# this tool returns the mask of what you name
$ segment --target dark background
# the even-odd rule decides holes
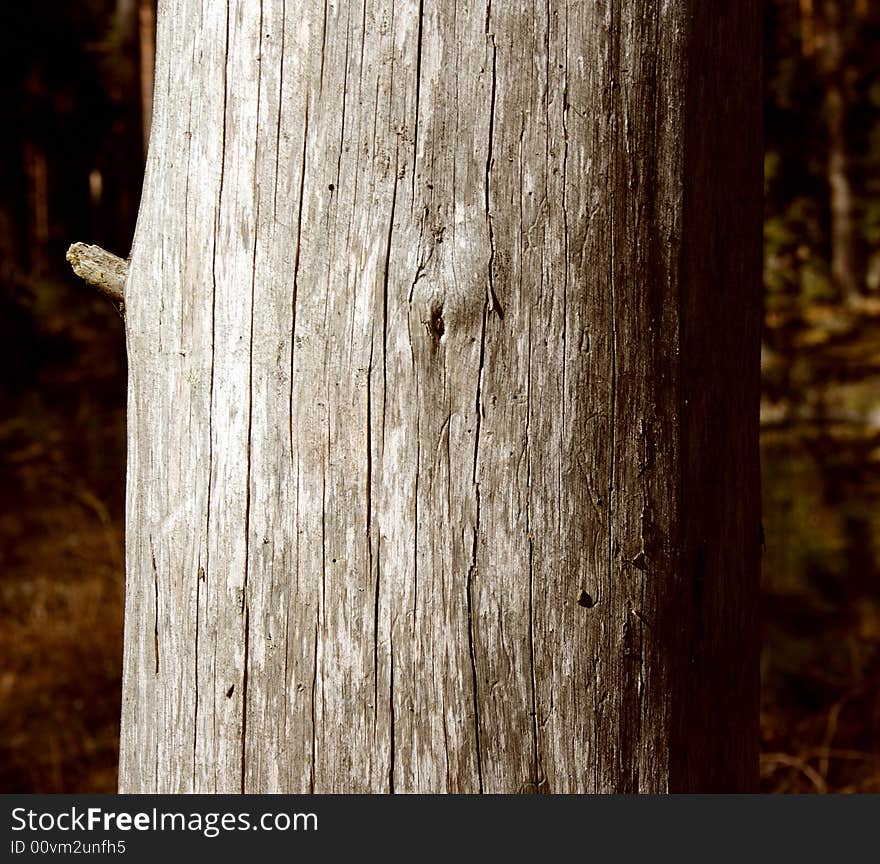
[[[126,367],[122,321],[112,305],[70,274],[64,255],[71,241],[93,242],[124,257],[130,249],[142,179],[145,115],[141,89],[149,88],[154,0],[45,0],[0,5],[0,97],[7,132],[0,138],[0,599],[0,791],[115,792],[122,641]],[[762,788],[779,792],[880,792],[880,297],[880,3],[875,0],[766,0],[765,329],[763,352],[762,448],[766,547],[763,560]]]

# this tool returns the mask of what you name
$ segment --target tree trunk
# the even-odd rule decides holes
[[[846,118],[848,98],[847,94],[845,44],[845,25],[842,19],[848,12],[840,8],[840,0],[825,0],[823,7],[823,35],[822,70],[825,86],[824,110],[828,140],[827,173],[829,189],[831,274],[833,286],[840,300],[852,302],[860,295],[856,256],[855,226],[853,213],[854,203],[849,176]]]
[[[476,14],[468,2],[165,1],[159,7],[154,128],[126,295],[130,363],[126,637],[120,778],[121,791],[522,792],[749,790],[757,779],[758,347],[761,265],[760,4],[629,0],[576,4],[497,1]]]
[[[39,134],[25,137],[23,143],[24,171],[27,181],[28,225],[27,230],[29,272],[34,278],[44,278],[49,270],[49,242],[50,238],[48,162],[45,150]]]

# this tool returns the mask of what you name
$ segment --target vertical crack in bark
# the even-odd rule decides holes
[[[322,500],[321,523],[321,538],[322,554],[320,612],[322,629],[325,624],[326,600],[327,554],[327,528],[326,524],[328,508],[327,489],[327,474],[330,467],[331,451],[331,431],[330,418],[328,409],[326,428],[326,449],[325,458],[322,465]],[[328,407],[332,404],[329,385],[327,381],[327,389],[325,393],[326,404]]]
[[[291,306],[291,343],[290,366],[290,380],[289,435],[291,454],[294,452],[293,431],[294,406],[293,402],[294,394],[295,353],[296,343],[295,339],[297,315],[298,282],[300,262],[302,229],[304,202],[304,190],[306,173],[309,119],[309,104],[307,98],[304,114],[303,137],[299,186],[299,194],[296,236],[296,247],[294,255],[294,261]]]
[[[453,790],[453,779],[450,770],[450,760],[447,717],[447,711],[445,701],[442,707],[443,735],[446,778],[446,787],[447,791]]]
[[[275,156],[275,171],[273,193],[273,220],[277,218],[277,198],[281,148],[282,112],[284,89],[285,42],[286,32],[286,0],[282,0],[281,21],[281,32],[280,55],[278,62],[279,79],[278,88],[278,111],[276,127]]]
[[[528,599],[529,621],[529,653],[531,696],[532,732],[533,738],[533,779],[535,790],[539,792],[541,778],[539,754],[538,727],[537,696],[534,630],[534,543],[529,530],[529,595]]]
[[[363,0],[362,5],[362,14],[361,35],[360,50],[359,65],[361,80],[362,81],[363,76],[365,43],[367,30],[367,0]]]
[[[211,269],[211,323],[210,374],[208,420],[208,478],[206,500],[205,538],[206,542],[205,571],[206,592],[208,574],[210,574],[210,538],[213,477],[213,426],[214,392],[216,373],[216,345],[217,255],[225,177],[228,86],[229,44],[230,28],[228,2],[226,12],[226,34],[224,48],[223,81],[223,95],[220,172],[217,196],[217,203],[212,236]],[[217,716],[216,701],[216,680],[215,682],[212,715],[215,721]],[[198,666],[199,658],[197,653],[195,662]],[[215,767],[215,790],[216,788],[216,765]],[[197,728],[194,735],[198,735]]]
[[[184,180],[183,223],[183,261],[189,261],[189,228],[188,221],[189,197],[190,173],[192,142],[192,93],[190,95],[187,124],[187,131],[185,135],[187,143],[185,176]],[[183,327],[182,319],[179,323],[182,331]],[[195,46],[192,53],[195,54]]]
[[[497,53],[494,35],[490,32],[491,20],[491,0],[487,2],[485,32],[492,46],[492,78],[489,110],[487,151],[484,190],[484,205],[490,250],[487,265],[487,302],[484,306],[481,323],[480,346],[475,407],[476,413],[474,451],[472,474],[475,498],[475,524],[473,530],[472,561],[467,575],[466,590],[468,629],[468,645],[471,663],[475,741],[479,793],[483,793],[483,775],[476,651],[474,629],[473,581],[478,572],[478,550],[481,510],[479,475],[478,471],[481,427],[483,414],[482,398],[488,314],[495,309],[502,318],[500,306],[495,298],[493,272],[495,250],[490,205],[490,178],[493,156],[494,119],[496,92]]]
[[[383,379],[382,402],[382,435],[384,441],[384,423],[387,386],[387,349],[388,319],[387,315],[391,249],[393,235],[398,179],[397,173],[398,165],[396,152],[392,198],[386,242],[383,279],[382,284],[382,371]],[[373,664],[374,668],[374,726],[377,722],[378,702],[378,652],[381,575],[381,537],[377,530],[376,571],[375,579]],[[370,560],[371,572],[373,567],[372,548],[372,502],[371,498],[372,482],[372,440],[370,427],[372,415],[371,387],[373,360],[373,346],[372,341],[368,377],[368,506],[367,527],[370,546]]]
[[[539,786],[539,773],[536,668],[534,650],[534,545],[532,537],[531,506],[531,491],[532,487],[530,426],[532,385],[532,329],[531,314],[529,314],[528,326],[526,423],[527,483],[528,495],[526,513],[527,532],[529,543],[528,632],[529,667],[530,671],[533,748],[533,780],[536,792]]]
[[[249,583],[251,518],[252,435],[253,427],[254,352],[254,310],[256,298],[258,227],[260,223],[260,191],[258,182],[260,122],[262,72],[258,60],[254,153],[254,176],[253,191],[255,206],[252,258],[251,263],[251,285],[248,362],[248,422],[246,448],[245,497],[245,514],[244,518],[245,540],[244,570],[242,589],[242,609],[244,616],[244,648],[242,678],[241,774],[240,778],[241,792],[245,793],[246,779],[249,644],[250,639],[249,596]],[[263,39],[263,0],[260,0],[260,5],[258,29],[260,47]]]
[[[390,747],[389,770],[388,782],[390,795],[395,793],[395,723],[394,694],[394,659],[393,636],[393,629],[389,635],[390,639],[389,649],[390,661],[390,680],[389,701],[390,715],[389,738]]]
[[[473,689],[473,706],[478,787],[479,793],[483,794],[483,782],[482,759],[480,736],[480,722],[477,673],[475,652],[473,594],[473,580],[477,570],[477,552],[479,529],[480,507],[479,493],[477,489],[476,506],[476,523],[473,529],[472,561],[467,575],[466,592],[468,628],[468,643],[471,666]]]
[[[608,494],[608,569],[609,587],[613,580],[613,499],[615,460],[616,386],[617,348],[617,336],[615,294],[615,215],[616,202],[614,193],[616,180],[618,145],[616,115],[617,108],[615,71],[617,59],[617,47],[615,36],[616,13],[614,0],[611,0],[610,10],[611,22],[610,29],[611,51],[610,96],[609,119],[611,146],[610,166],[611,170],[609,219],[609,280],[611,315],[611,382],[610,405],[610,448]]]
[[[155,676],[159,677],[159,637],[158,632],[159,602],[158,575],[152,534],[149,534],[149,541],[151,558],[154,593],[154,644]]]
[[[383,339],[382,343],[383,349],[383,405],[382,409],[383,449],[384,444],[385,415],[387,396],[387,348],[388,326],[388,293],[390,270],[390,262],[398,181],[399,149],[395,149],[395,156],[394,185],[392,192],[392,200],[386,244],[385,255],[385,266],[383,278]]]
[[[419,534],[419,484],[421,463],[420,458],[420,445],[421,441],[420,426],[420,418],[417,417],[417,424],[416,441],[417,447],[416,468],[414,490],[414,540],[413,553],[414,577],[413,600],[413,620],[412,624],[413,636],[417,634],[418,572],[419,546],[418,542]],[[418,656],[414,651],[413,656],[414,663]],[[421,406],[421,400],[417,398],[417,404]]]
[[[413,158],[411,182],[412,186],[411,197],[411,213],[415,203],[415,197],[416,171],[418,155],[418,142],[420,99],[422,59],[423,22],[424,16],[424,0],[419,0],[417,32],[416,76],[415,89],[415,111],[413,145]]]
[[[373,354],[374,344],[371,338],[370,355],[367,376],[366,425],[366,497],[365,528],[368,556],[368,572],[372,577],[374,570],[374,562],[372,532],[372,433],[371,429],[372,417],[372,386]],[[378,724],[378,656],[380,589],[378,551],[375,564],[374,601],[373,618],[374,630],[373,635],[374,735]]]
[[[620,131],[619,115],[626,113],[625,95],[621,94],[616,72],[622,65],[620,56],[619,11],[615,0],[611,0],[609,11],[610,17],[610,71],[609,139],[611,143],[610,164],[611,175],[609,217],[609,278],[611,333],[610,452],[608,490],[608,571],[609,589],[613,591],[615,543],[614,520],[614,498],[617,439],[617,316],[616,285],[617,199],[615,192],[621,167],[620,153],[623,145],[619,137]],[[621,791],[633,793],[638,792],[637,744],[632,736],[636,733],[631,727],[633,712],[638,713],[638,692],[635,705],[632,698],[631,658],[635,648],[630,599],[625,596],[624,601],[622,640],[614,649],[618,652],[619,676],[618,683],[621,689],[621,709],[617,731],[618,776],[614,779]],[[626,135],[626,116],[622,135]]]
[[[491,41],[492,51],[492,74],[489,119],[488,141],[484,190],[484,203],[490,250],[487,271],[487,303],[489,311],[494,311],[498,314],[499,318],[503,318],[503,311],[495,293],[494,280],[494,266],[495,250],[490,197],[490,177],[493,160],[494,119],[495,113],[497,73],[497,50],[494,34],[489,32],[489,22],[491,6],[491,2],[487,6],[486,33]]]
[[[324,68],[326,53],[327,21],[328,13],[328,0],[325,0],[323,10],[321,45],[320,67],[319,80],[319,97],[323,91]]]
[[[479,793],[483,793],[483,780],[477,671],[475,649],[473,597],[473,580],[477,573],[477,554],[481,512],[480,491],[478,476],[478,465],[482,412],[482,392],[487,322],[489,309],[487,305],[483,310],[477,387],[476,396],[476,416],[473,473],[472,478],[475,494],[476,513],[473,534],[472,559],[467,578],[466,589],[468,628],[468,643],[471,665],[473,688],[473,705]]]
[[[289,635],[291,615],[289,601],[292,593],[295,597],[298,592],[298,581],[296,572],[299,566],[295,565],[294,586],[293,592],[287,591],[287,608],[284,617],[284,664],[282,693],[287,697],[283,700],[284,714],[280,727],[286,733],[289,727],[289,710],[290,700],[288,695],[292,689],[289,674]],[[286,789],[293,789],[291,776],[292,760],[286,760],[287,776]]]
[[[241,793],[245,790],[248,667],[250,634],[249,627],[249,597],[250,531],[252,443],[253,397],[253,358],[254,302],[256,266],[256,232],[255,234],[251,294],[249,359],[248,420],[246,459],[245,518],[245,550],[242,592],[242,611],[244,615],[244,649],[242,675],[242,721],[241,744]],[[259,199],[256,208],[256,218],[259,222]]]
[[[345,50],[343,64],[342,101],[339,147],[337,157],[337,165],[335,186],[338,191],[340,186],[341,162],[343,152],[345,137],[347,102],[349,71],[350,27],[350,14],[351,8],[349,4],[346,25],[346,33]],[[351,249],[350,236],[345,248]],[[351,225],[351,213],[349,213],[349,232]],[[356,150],[356,159],[359,154],[359,146]],[[357,181],[357,170],[355,170],[355,184]],[[356,187],[355,189],[355,200],[356,198]]]
[[[244,660],[242,694],[242,734],[240,790],[243,795],[245,792],[246,780],[246,744],[247,722],[247,698],[248,676],[249,644],[249,603],[245,602],[245,625]]]
[[[219,714],[217,701],[218,691],[216,684],[217,650],[216,639],[215,641],[211,667],[214,674],[214,686],[211,694],[212,698],[211,713],[211,742],[207,752],[212,753],[216,753],[218,748],[217,735],[217,727]],[[214,759],[210,761],[213,774],[213,785],[209,792],[216,793],[218,789],[218,760]]]
[[[295,617],[291,611],[291,604],[300,602],[300,548],[301,526],[300,517],[301,513],[299,480],[300,476],[299,454],[297,453],[293,482],[294,490],[294,563],[293,590],[288,593],[285,638],[285,686],[290,680],[290,689],[294,691],[293,682],[288,677],[289,646],[288,639],[288,630],[291,619]],[[294,787],[293,772],[300,769],[299,764],[295,764],[295,760],[289,760],[287,765],[289,779],[286,789],[298,788],[299,784],[298,778]],[[294,660],[294,674],[298,679],[306,677],[303,671]],[[285,698],[285,733],[289,728],[287,723],[290,699]],[[305,635],[297,632],[297,653]],[[296,691],[302,685],[296,684]],[[293,461],[293,451],[291,451],[291,461]],[[314,697],[312,693],[312,706],[314,701]],[[285,689],[285,693],[291,692]]]
[[[419,234],[419,238],[417,246],[417,254],[418,262],[415,274],[411,283],[408,295],[408,303],[412,303],[415,288],[417,284],[426,274],[426,269],[434,254],[436,244],[426,241],[429,248],[427,254],[423,257],[422,251],[425,239],[425,229],[429,216],[429,208],[426,206],[420,222]],[[415,362],[413,354],[413,364]]]
[[[289,447],[292,461],[296,450],[294,442],[294,407],[296,332],[298,286],[304,205],[304,193],[306,172],[309,124],[309,101],[307,96],[305,101],[299,185],[299,198],[297,207],[296,245],[294,256],[291,302],[291,334],[288,419]],[[296,555],[295,572],[295,584],[297,593],[299,582],[299,545],[300,541],[299,522],[300,511],[299,492],[299,481],[300,471],[299,460],[297,455],[295,479],[296,497],[295,511],[296,517],[295,542]],[[314,740],[314,686],[312,692],[312,719]],[[314,766],[309,785],[313,786]],[[280,125],[281,104],[279,102],[279,123]],[[288,608],[287,624],[291,616]],[[287,710],[287,700],[285,700],[285,714]],[[288,654],[286,641],[286,662]],[[287,681],[287,673],[285,673],[285,685]]]
[[[640,572],[641,585],[637,618],[640,658],[637,703],[638,732],[634,737],[639,745],[642,735],[642,725],[644,706],[647,658],[646,639],[652,637],[644,617],[648,572]],[[653,71],[651,100],[654,106],[651,135],[650,167],[653,172],[650,180],[655,191],[655,201],[661,199],[658,176],[660,171],[658,149],[660,145],[661,130],[659,93],[660,51],[656,48],[653,53]],[[640,525],[641,555],[646,556],[649,568],[652,562],[647,555],[645,531],[649,494],[643,485],[643,498]],[[660,3],[655,6],[653,44],[658,46],[662,44]],[[648,465],[650,441],[647,437],[650,430],[643,419],[640,425],[645,448],[644,464]],[[664,280],[669,277],[664,262],[657,263],[654,259],[658,252],[653,248],[649,251],[652,257],[651,266],[661,266]],[[666,756],[667,767],[666,792],[669,788],[669,752]],[[641,782],[641,770],[637,764],[637,789]],[[657,212],[652,209],[651,220],[658,220]],[[643,748],[639,746],[639,753],[643,753]],[[666,717],[664,721],[669,722],[670,718]]]
[[[204,572],[200,555],[196,576],[193,669],[194,690],[193,705],[192,746],[192,791],[195,791],[196,779],[196,762],[198,719],[199,691],[199,645],[201,584]],[[189,100],[188,120],[187,151],[183,214],[184,242],[184,262],[189,260],[188,224],[189,204],[189,188],[192,142],[192,93]],[[190,62],[195,64],[195,42]],[[181,319],[181,332],[183,329],[183,323]],[[210,486],[210,473],[208,480]]]
[[[562,166],[563,180],[561,200],[563,223],[564,258],[562,320],[562,381],[563,397],[560,401],[562,430],[562,440],[565,441],[566,426],[567,376],[567,291],[569,280],[570,255],[568,214],[567,203],[569,134],[568,133],[568,112],[569,108],[568,93],[568,20],[566,15],[564,23],[564,61],[562,99],[563,162]],[[561,518],[561,507],[559,513]]]
[[[204,570],[199,559],[196,582],[196,605],[194,647],[194,707],[192,753],[193,764],[192,777],[192,791],[196,792],[196,767],[197,757],[199,686],[199,640],[201,583],[204,578]]]
[[[310,776],[309,785],[309,792],[314,794],[316,786],[317,737],[316,720],[316,694],[318,674],[318,649],[320,618],[320,610],[316,610],[316,616],[313,649],[313,670],[311,692],[311,714],[312,736]]]
[[[379,632],[380,595],[381,583],[381,536],[377,541],[375,568],[376,574],[375,580],[374,623],[373,663],[374,675],[374,734],[378,724],[378,654]],[[371,570],[372,568],[372,548],[371,550]]]
[[[327,473],[330,466],[331,436],[330,417],[328,412],[326,427],[326,449],[322,465],[321,549],[321,578],[320,595],[317,609],[314,654],[314,666],[312,688],[312,726],[313,742],[312,791],[314,791],[317,751],[317,716],[316,693],[318,676],[319,646],[319,630],[325,638],[324,629],[326,625],[326,587],[327,565],[327,514],[328,510],[327,487]],[[327,386],[325,394],[325,405],[329,406],[331,402],[329,388],[329,382],[325,382]],[[325,717],[322,685],[322,695],[321,718],[323,724]]]

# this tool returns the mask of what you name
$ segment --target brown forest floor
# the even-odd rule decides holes
[[[36,352],[33,377],[0,394],[13,409],[0,423],[0,716],[0,791],[113,792],[116,784],[123,595],[124,353],[120,323],[107,303],[86,301],[72,284],[58,285],[43,308],[70,311],[41,314],[36,301],[30,318],[41,322],[36,332],[0,332],[0,340],[25,340]],[[763,446],[767,548],[764,559],[764,631],[761,777],[764,792],[880,792],[880,595],[877,563],[880,466],[880,419],[866,419],[872,405],[880,406],[880,310],[865,309],[856,315],[831,307],[804,315],[794,308],[768,315]]]
[[[880,472],[880,302],[865,300],[854,307],[778,302],[767,306],[763,365],[762,472],[766,543],[762,571],[763,626],[762,681],[762,786],[766,792],[880,792]]]
[[[2,351],[27,360],[0,392],[2,404],[13,407],[0,419],[0,658],[0,791],[79,792],[113,792],[116,784],[124,580],[122,519],[123,511],[125,371],[121,323],[107,304],[86,294],[70,283],[47,286],[47,296],[38,298],[26,293],[2,303]]]

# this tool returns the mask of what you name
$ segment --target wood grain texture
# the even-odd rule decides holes
[[[71,245],[66,254],[66,259],[77,276],[121,306],[124,301],[124,288],[129,262],[97,246],[78,242]]]
[[[760,5],[670,0],[608,0],[604,2],[465,2],[160,0],[153,131],[126,297],[130,365],[126,623],[120,785],[124,792],[562,792],[750,790],[757,779],[758,334],[761,263]]]

